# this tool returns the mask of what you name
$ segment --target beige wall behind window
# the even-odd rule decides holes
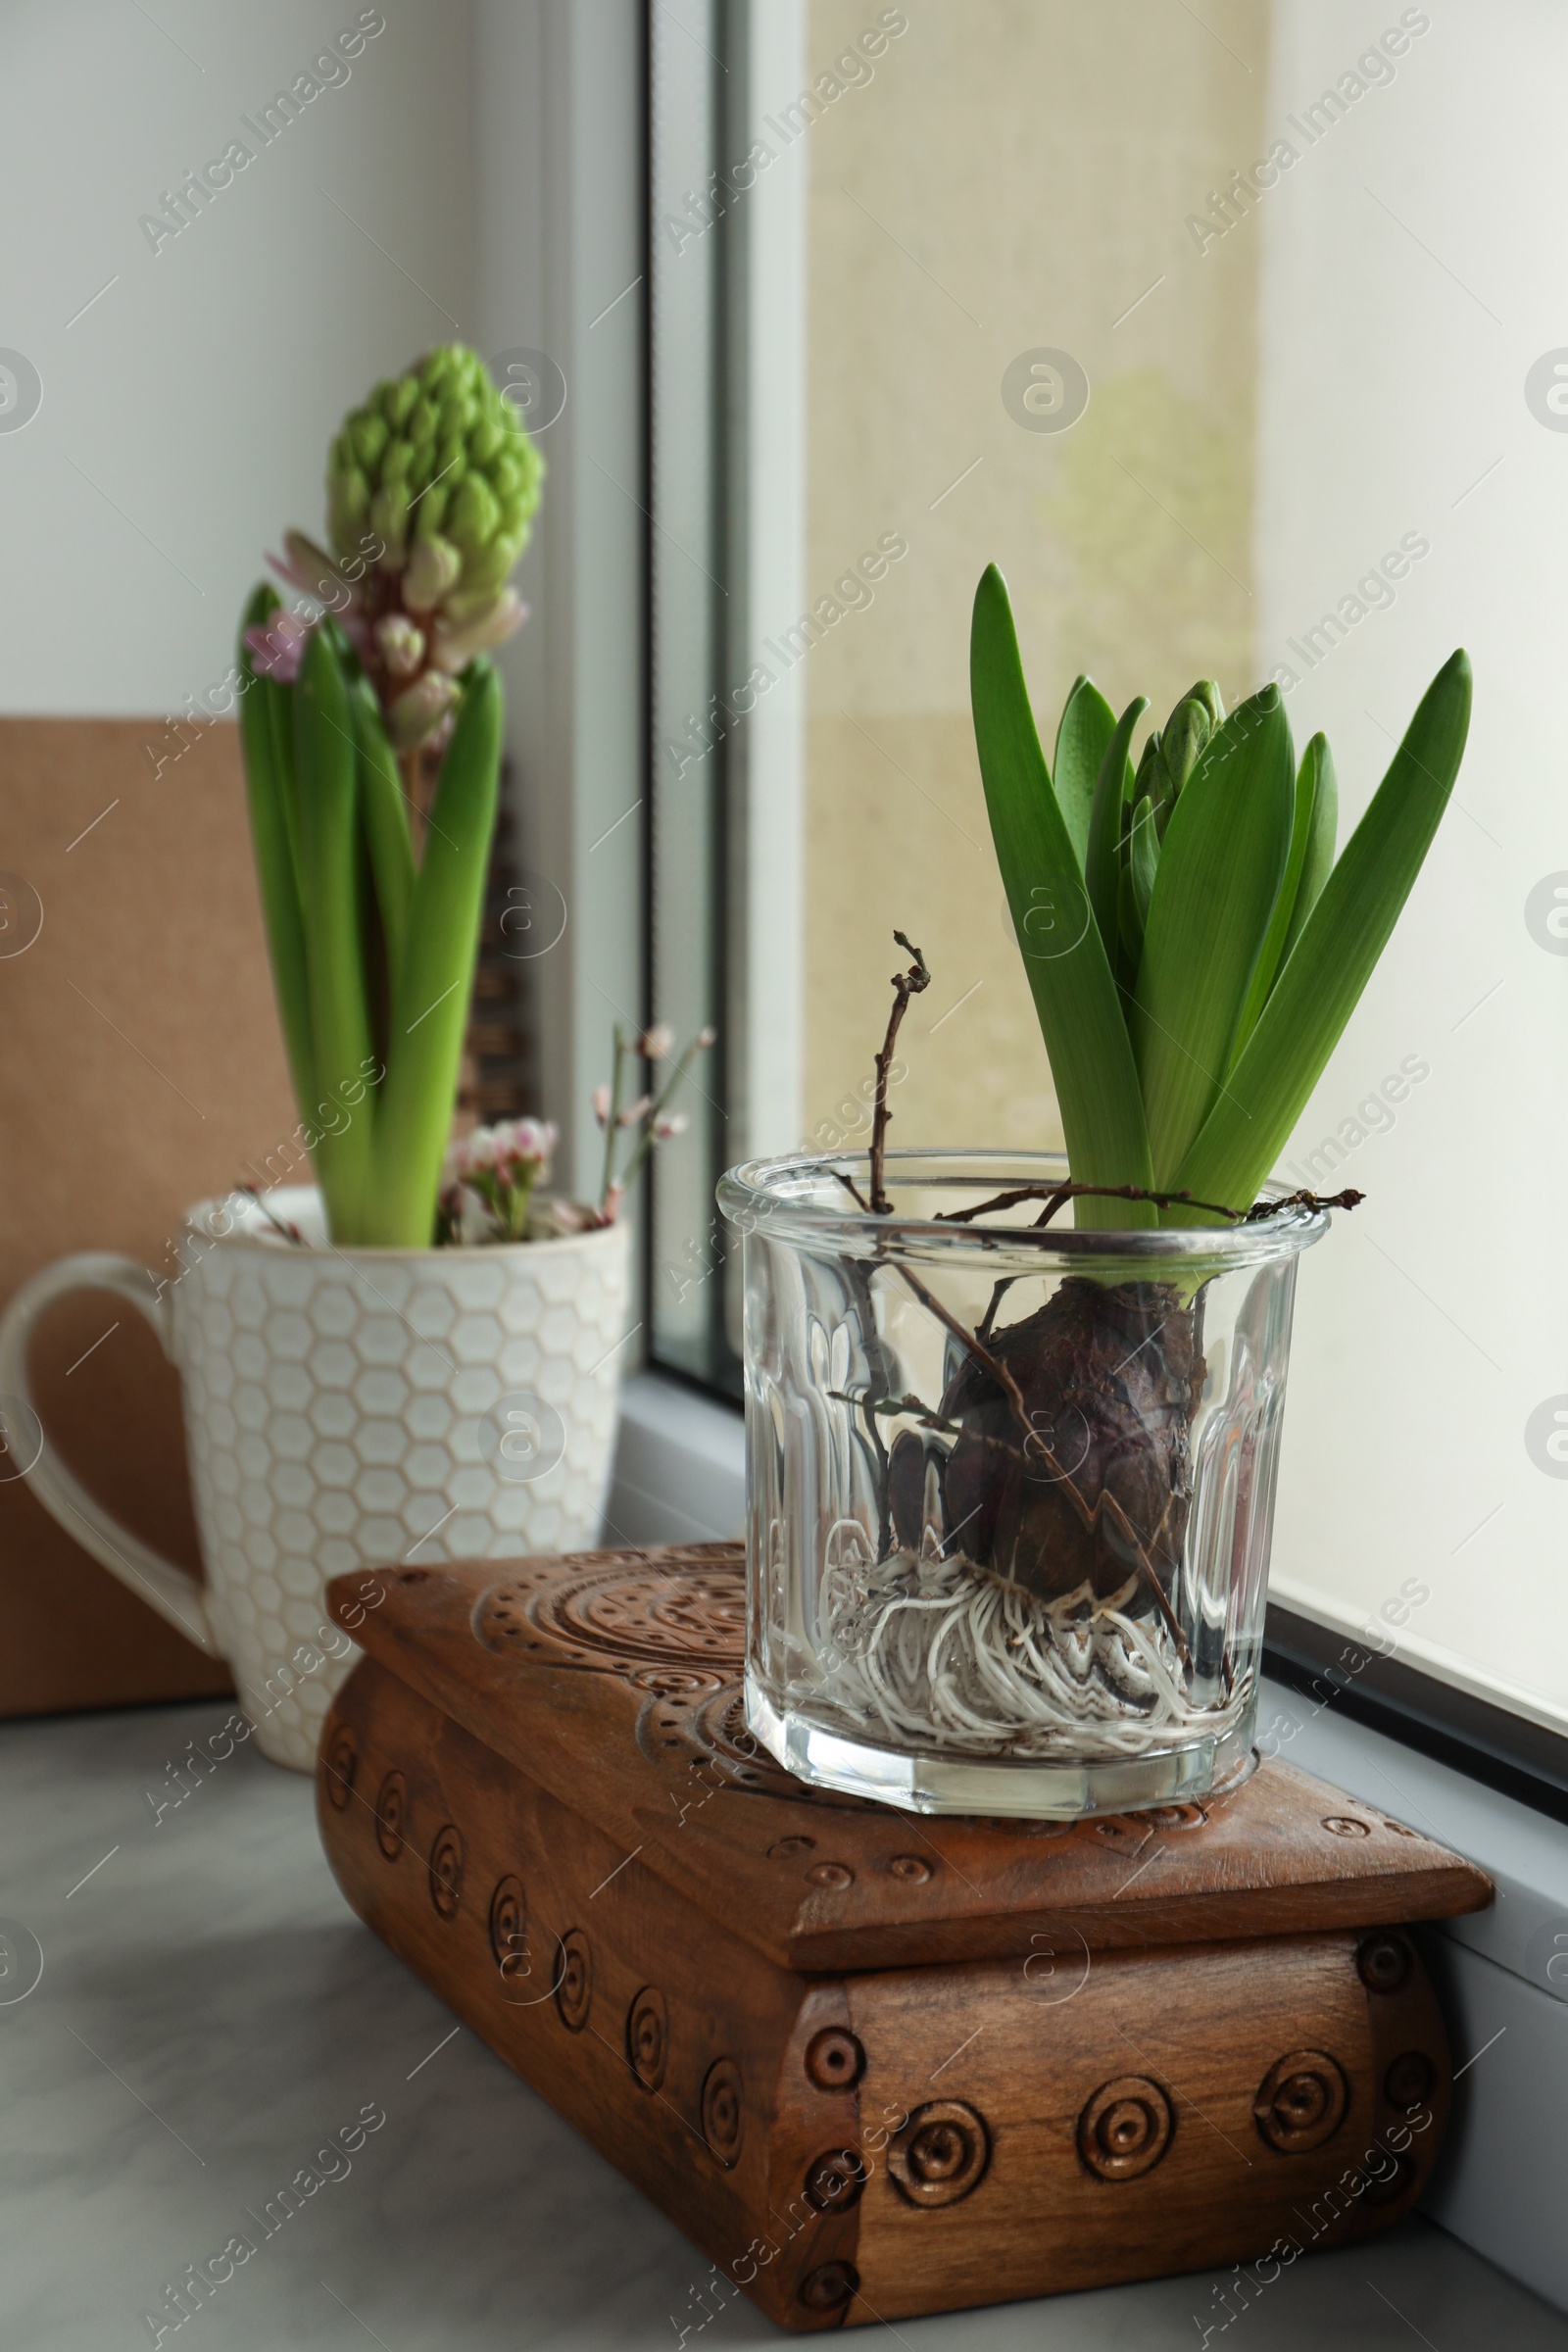
[[[1007,575],[1047,758],[1066,689],[1086,669],[1118,710],[1137,691],[1151,696],[1155,721],[1198,675],[1218,675],[1230,700],[1254,685],[1250,559],[1257,238],[1221,240],[1200,256],[1185,217],[1205,209],[1219,158],[1247,168],[1262,150],[1268,14],[1261,0],[1210,0],[1203,18],[1134,0],[906,0],[907,27],[809,128],[807,592],[825,629],[808,655],[806,1105],[813,1126],[867,1078],[886,1013],[896,925],[924,948],[936,980],[910,1018],[893,1142],[1060,1146],[1050,1073],[995,867],[968,717],[967,626],[975,580],[993,559]],[[1041,346],[1071,353],[1093,387],[1087,413],[1065,432],[1025,430],[1003,406],[1002,378],[1015,356]],[[882,13],[868,0],[811,0],[807,61],[813,83]],[[869,586],[845,579],[861,558],[896,540],[908,546]]]

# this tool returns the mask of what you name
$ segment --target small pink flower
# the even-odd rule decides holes
[[[662,1141],[668,1140],[685,1132],[689,1123],[687,1114],[680,1112],[662,1113],[654,1123],[654,1132],[656,1139]]]
[[[592,1103],[596,1121],[601,1129],[605,1128],[609,1120],[611,1101],[611,1091],[608,1085],[600,1085],[593,1091]]]
[[[647,1114],[652,1107],[653,1098],[645,1094],[618,1113],[617,1124],[620,1128],[629,1128],[640,1122]]]
[[[528,1163],[542,1167],[551,1159],[559,1140],[559,1132],[554,1124],[528,1116],[496,1126],[494,1131],[499,1158],[511,1163]]]
[[[673,1051],[675,1042],[673,1029],[666,1023],[656,1023],[638,1040],[638,1052],[645,1058],[655,1061],[665,1060]]]

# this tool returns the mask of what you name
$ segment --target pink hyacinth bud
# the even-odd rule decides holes
[[[643,1057],[653,1061],[665,1060],[673,1051],[675,1041],[673,1029],[666,1023],[656,1023],[648,1029],[638,1041],[638,1052]]]
[[[597,1124],[603,1129],[607,1124],[609,1118],[611,1100],[611,1091],[608,1085],[601,1085],[595,1089],[592,1099],[593,1109]]]
[[[622,1128],[628,1128],[635,1125],[643,1119],[652,1107],[654,1098],[645,1094],[618,1114],[617,1125]]]
[[[689,1123],[687,1115],[681,1112],[668,1112],[661,1115],[654,1123],[654,1133],[657,1140],[662,1141],[668,1140],[686,1131]]]
[[[293,684],[297,679],[304,649],[314,623],[280,607],[265,623],[245,630],[245,644],[253,656],[253,670],[281,684]]]

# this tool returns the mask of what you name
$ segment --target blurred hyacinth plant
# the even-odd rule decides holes
[[[273,567],[300,595],[288,609],[266,584],[253,593],[241,628],[242,734],[250,815],[264,915],[291,1075],[335,1246],[422,1248],[436,1240],[438,1200],[454,1108],[498,801],[503,718],[501,683],[486,658],[525,617],[508,577],[527,542],[544,466],[519,419],[473,352],[453,344],[435,350],[350,414],[332,445],[326,478],[329,552],[293,530]],[[423,785],[439,763],[425,815]]]
[[[976,590],[971,636],[971,692],[977,749],[998,859],[1050,1059],[1074,1184],[1188,1197],[1167,1202],[1079,1195],[1076,1223],[1100,1228],[1216,1223],[1252,1205],[1384,950],[1446,807],[1465,747],[1471,702],[1471,664],[1457,650],[1429,686],[1371,804],[1336,861],[1336,772],[1326,737],[1314,735],[1298,768],[1280,690],[1272,683],[1227,714],[1212,681],[1194,686],[1133,763],[1129,750],[1147,701],[1138,696],[1117,718],[1090,681],[1080,676],[1066,701],[1049,768],[1033,718],[1004,580],[992,564]]]

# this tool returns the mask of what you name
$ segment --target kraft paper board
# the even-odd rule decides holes
[[[230,1189],[295,1126],[251,866],[237,731],[232,721],[177,731],[159,719],[0,719],[0,881],[23,925],[0,937],[0,950],[15,949],[41,908],[41,928],[22,952],[0,952],[0,1303],[34,1270],[76,1250],[117,1250],[172,1274],[181,1214],[192,1200]],[[227,1668],[200,1653],[80,1548],[17,1480],[0,1481],[0,1716],[193,1696],[229,1688]],[[132,1307],[102,1292],[62,1303],[38,1331],[32,1369],[47,1431],[81,1479],[136,1532],[186,1565],[198,1566],[175,1376]]]

